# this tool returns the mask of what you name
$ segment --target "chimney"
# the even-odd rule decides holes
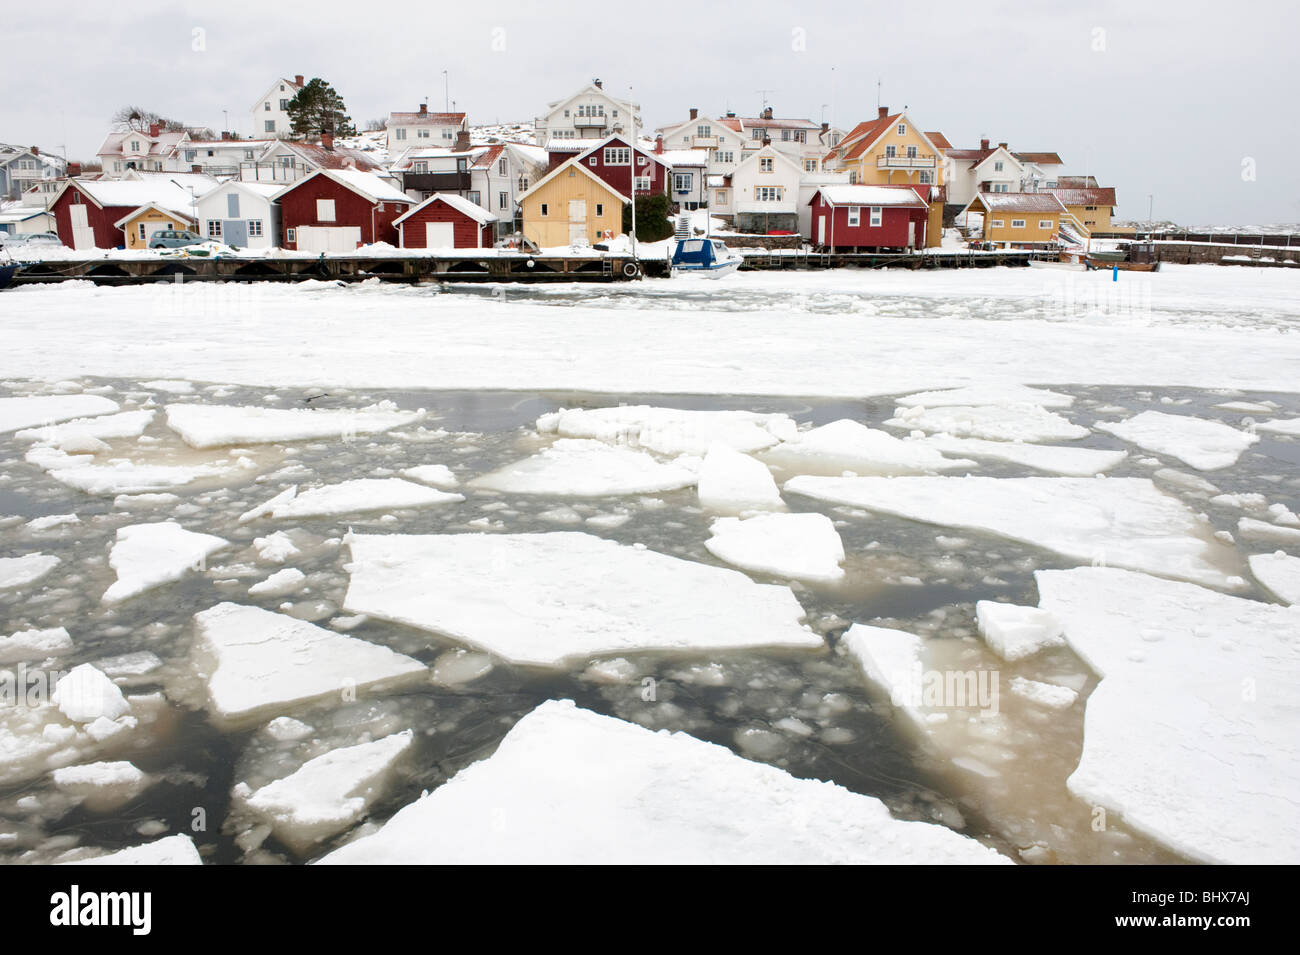
[[[301,87],[305,85],[304,78],[303,74],[299,74],[295,76],[295,85]]]
[[[733,110],[729,110],[725,113],[727,118],[735,118],[736,114]]]
[[[999,142],[999,147],[1003,149],[1007,149],[1009,143],[1005,142]]]
[[[887,106],[878,106],[878,120],[883,119],[889,114],[889,110]]]
[[[471,150],[471,139],[470,132],[466,129],[462,128],[457,131],[455,143],[455,151],[460,152],[465,152]]]
[[[324,149],[332,151],[333,146],[334,136],[332,131],[322,131],[320,138],[320,144]]]
[[[599,89],[603,89],[603,84],[600,78],[593,79],[593,84]]]
[[[75,161],[69,161],[67,164],[67,174],[69,178],[80,176],[82,172],[82,163]]]
[[[201,174],[203,171],[202,166],[198,164],[192,164],[190,172],[197,174]]]
[[[762,118],[768,120],[772,119],[773,115],[772,108],[769,106],[764,109],[762,114]]]
[[[150,124],[150,137],[157,137],[160,132],[160,124],[155,122]]]
[[[824,134],[828,132],[829,128],[829,123],[824,121],[821,124],[821,133]]]
[[[986,138],[982,138],[980,141],[980,150],[988,150],[990,147],[990,140]]]
[[[690,108],[689,113],[689,119],[693,121],[698,118],[698,108]]]
[[[420,117],[426,117],[428,113],[428,108],[427,103],[421,103],[419,107],[419,113]]]
[[[664,150],[663,135],[657,133],[654,150],[655,154],[662,154]]]
[[[762,140],[762,145],[765,147],[771,145],[771,140],[770,136],[765,134]]]
[[[38,146],[34,145],[30,147],[30,152],[35,156],[39,156],[40,154]]]
[[[231,137],[230,131],[222,131],[221,136],[221,141],[229,141]]]

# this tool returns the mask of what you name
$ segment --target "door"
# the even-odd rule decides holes
[[[86,249],[95,248],[95,240],[93,231],[88,222],[87,206],[83,203],[69,205],[69,212],[72,231],[73,249]]]
[[[588,242],[586,199],[573,199],[568,201],[569,240],[572,245],[582,245]]]
[[[361,227],[351,227],[300,227],[297,232],[297,246],[300,251],[315,252],[350,252],[356,249],[361,240]]]
[[[826,217],[823,215],[818,218],[818,244],[824,246],[826,245]]]
[[[449,222],[427,222],[426,227],[426,248],[455,248],[454,233],[454,224]]]
[[[223,222],[223,234],[225,244],[238,248],[245,248],[248,243],[248,232],[247,221],[242,219],[228,219]]]
[[[908,226],[908,234],[907,247],[913,250],[916,246],[915,236],[916,230],[916,221],[909,221]]]

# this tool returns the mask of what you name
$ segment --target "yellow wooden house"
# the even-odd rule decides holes
[[[971,212],[983,216],[981,240],[995,243],[1005,248],[1029,248],[1057,243],[1063,228],[1086,241],[1089,233],[1051,192],[1029,193],[983,192],[976,195],[962,211],[969,223]]]
[[[1046,190],[1057,196],[1069,212],[1074,216],[1091,232],[1113,232],[1112,218],[1116,204],[1115,189],[1111,187],[1097,187],[1094,179],[1091,185],[1081,186],[1070,186],[1060,182],[1057,187]],[[1070,181],[1069,177],[1065,177],[1066,182]]]
[[[191,214],[177,210],[169,209],[154,203],[149,203],[134,210],[126,216],[116,221],[114,225],[123,232],[125,249],[147,249],[154,232],[174,229],[196,231],[197,221]]]
[[[621,235],[623,208],[630,200],[573,158],[557,166],[519,197],[525,236],[542,248],[579,245],[592,245],[607,238]]]
[[[931,186],[929,201],[930,210],[926,236],[927,247],[938,247],[942,238],[944,155],[934,141],[948,142],[940,133],[924,133],[905,112],[890,113],[887,107],[879,107],[876,119],[857,124],[823,159],[823,169],[830,172],[847,172],[851,184]]]

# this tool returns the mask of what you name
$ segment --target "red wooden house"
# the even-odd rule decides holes
[[[394,222],[416,203],[394,185],[370,173],[351,169],[320,169],[282,189],[273,198],[280,206],[284,234],[282,248],[314,252],[347,252],[362,246],[382,241],[397,246],[399,232]]]
[[[111,249],[125,246],[125,236],[116,223],[142,206],[154,204],[170,209],[190,209],[195,199],[191,194],[165,174],[149,174],[136,179],[100,180],[69,179],[63,184],[50,206],[58,236],[64,245],[76,249]]]
[[[915,187],[903,185],[833,185],[820,188],[811,198],[812,244],[831,250],[846,251],[921,248],[925,246],[929,207]],[[927,193],[930,186],[921,186]]]
[[[436,193],[395,220],[399,233],[399,245],[404,248],[454,248],[459,249],[492,248],[494,240],[494,227],[497,217],[469,200],[454,194]]]
[[[630,146],[630,139],[619,134],[614,134],[600,141],[555,139],[548,146],[550,171],[575,156],[586,169],[624,196],[632,196],[634,172],[636,181],[635,195],[668,194],[672,170],[660,155]]]

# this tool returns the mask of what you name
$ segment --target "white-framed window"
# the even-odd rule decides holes
[[[244,149],[244,159],[250,161],[254,159],[254,149]]]
[[[858,174],[856,170],[850,170],[849,175],[849,184],[857,184],[858,180]]]
[[[895,158],[897,154],[896,146],[892,145],[888,145],[886,148],[885,154],[887,158]]]
[[[395,140],[406,140],[407,136],[407,129],[398,127],[395,131]]]
[[[686,192],[692,190],[693,180],[693,174],[689,173],[678,173],[674,175],[674,189],[679,192]]]
[[[646,166],[649,162],[648,158],[644,156],[638,155],[636,161],[636,165],[640,167]]]
[[[1004,220],[1000,219],[992,219],[990,222],[990,227],[994,229],[999,229],[1004,227]]]
[[[714,159],[716,163],[729,164],[734,162],[734,152],[730,150],[725,151],[714,151]]]
[[[847,218],[847,225],[853,227],[858,227],[860,224],[860,207],[848,207]]]
[[[377,211],[382,212],[386,211],[386,204],[383,202],[378,203],[378,207]]]
[[[701,125],[697,127],[697,135],[700,137],[707,138],[711,136],[711,127],[707,125]]]
[[[428,170],[428,163],[424,159],[419,161],[414,161],[412,165],[412,172],[416,174],[427,174]]]
[[[326,222],[332,222],[336,220],[335,200],[331,199],[317,199],[316,204],[316,215],[317,221]]]
[[[264,104],[264,111],[269,111],[271,110],[270,101],[265,101]]]
[[[287,111],[289,106],[289,99],[285,98],[280,98],[280,109],[283,111]]]
[[[816,159],[805,159],[804,164],[804,168],[806,172],[816,172],[818,163]]]
[[[549,213],[548,207],[548,203],[541,203],[539,213],[541,217],[547,217]]]
[[[1025,228],[1026,224],[1026,219],[1011,219],[1011,227],[1015,229],[1021,229]]]
[[[500,158],[498,161],[498,175],[503,176],[507,175],[507,162],[505,158]]]
[[[430,130],[426,128],[420,128],[416,130],[417,134],[417,138],[422,138],[426,139],[430,138]]]
[[[286,228],[286,242],[292,243],[296,243],[296,229],[292,228]]]
[[[263,220],[259,219],[250,219],[247,224],[248,226],[248,235],[251,237],[259,237],[263,236]]]
[[[468,191],[467,197],[470,202],[476,205],[480,205],[480,192],[477,190]]]
[[[919,174],[919,182],[922,184],[931,184],[933,180],[933,174],[928,170],[922,170]]]
[[[133,140],[130,147],[133,154],[139,154],[141,150],[140,147],[140,142],[137,140]]]
[[[443,129],[441,133],[441,137],[443,140],[450,141],[454,139],[455,137],[453,133],[450,129]]]
[[[760,127],[756,127],[751,130],[751,138],[755,140],[761,140],[764,136],[764,130]]]
[[[718,205],[725,205],[728,200],[728,192],[724,189],[716,190],[715,198]]]
[[[509,191],[500,191],[498,194],[498,208],[504,210],[508,208],[509,202]]]
[[[760,173],[770,173],[774,172],[774,159],[771,157],[761,157],[759,169]]]
[[[778,202],[782,200],[784,191],[782,186],[757,186],[754,191],[756,201],[767,201]]]
[[[144,222],[140,222],[138,226],[138,236],[141,241],[143,241],[147,238],[146,233],[146,226]]]
[[[604,161],[606,165],[629,165],[631,160],[631,152],[629,148],[621,147],[606,147],[604,150]]]
[[[595,206],[595,216],[598,218],[603,217],[604,213],[604,207],[602,203],[597,203]]]
[[[1050,230],[1054,229],[1055,225],[1054,221],[1050,219],[1040,219],[1038,223],[1038,228],[1041,230]]]
[[[221,220],[207,220],[207,235],[211,238],[221,238],[223,233]]]
[[[114,161],[113,165],[115,172],[120,172],[122,169],[122,165],[120,161]]]
[[[592,167],[596,167],[598,164],[598,157],[594,155],[589,158],[589,165]]]
[[[913,159],[917,157],[918,153],[917,147],[914,145],[910,145],[906,147],[906,153],[907,157]]]
[[[641,176],[635,177],[635,190],[639,192],[648,192],[651,188],[652,181],[651,177]]]
[[[185,152],[185,160],[188,162],[193,162],[197,155],[197,150],[193,149],[186,149]]]
[[[1004,162],[1000,160],[994,162],[994,171],[999,172],[1003,171],[1004,166]]]
[[[882,207],[869,207],[869,226],[876,229],[882,225],[883,211]]]
[[[275,120],[264,120],[264,132],[271,133],[276,132],[276,125]]]
[[[906,124],[903,123],[899,123],[896,130],[897,134],[901,136],[906,135],[907,129]]]
[[[787,142],[791,140],[791,135],[792,131],[788,129],[781,129],[781,139]]]

